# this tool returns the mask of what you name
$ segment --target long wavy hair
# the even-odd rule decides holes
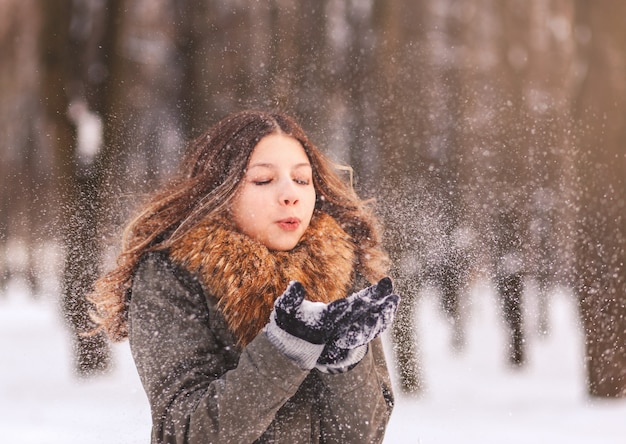
[[[315,209],[326,213],[336,219],[353,240],[356,249],[357,271],[372,283],[387,273],[388,259],[382,248],[377,221],[368,203],[357,196],[350,182],[341,178],[336,168],[308,138],[301,127],[290,117],[280,113],[250,110],[227,116],[190,143],[182,159],[178,171],[167,184],[155,192],[125,228],[121,250],[114,268],[96,281],[89,299],[96,306],[92,316],[97,325],[95,331],[104,331],[112,341],[123,341],[128,335],[128,306],[134,272],[142,256],[147,252],[167,249],[206,217],[226,213],[244,176],[252,151],[262,138],[271,134],[280,133],[293,137],[301,143],[311,163],[313,174],[313,183],[317,196]]]

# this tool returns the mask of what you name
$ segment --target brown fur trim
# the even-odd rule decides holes
[[[352,285],[355,257],[355,247],[350,237],[333,218],[320,212],[314,216],[298,245],[290,251],[270,251],[264,245],[237,231],[229,222],[222,219],[212,219],[198,225],[171,248],[170,253],[174,261],[199,277],[207,292],[216,298],[229,327],[238,339],[240,345],[245,346],[253,339],[269,320],[275,299],[283,293],[290,281],[296,280],[304,284],[307,300],[328,302],[344,297]]]

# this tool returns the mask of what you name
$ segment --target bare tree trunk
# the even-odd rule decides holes
[[[582,48],[582,60],[587,70],[576,108],[579,125],[579,143],[580,211],[578,216],[577,265],[580,308],[586,340],[586,363],[589,395],[599,397],[626,397],[626,318],[624,314],[626,299],[626,160],[623,153],[626,142],[626,127],[623,122],[626,111],[626,29],[623,25],[623,19],[626,15],[626,4],[606,1],[589,2],[577,1],[578,12],[578,29],[587,40]]]
[[[550,328],[548,320],[549,294],[556,284],[572,284],[566,277],[573,244],[570,234],[571,218],[567,207],[572,171],[570,167],[571,149],[567,135],[570,119],[575,76],[574,61],[575,44],[569,33],[568,24],[573,23],[574,5],[570,0],[554,0],[549,2],[534,0],[528,4],[528,25],[517,41],[511,46],[509,58],[514,69],[523,79],[523,112],[527,117],[527,126],[524,138],[527,144],[526,159],[531,176],[528,193],[530,201],[530,217],[529,236],[526,240],[530,275],[537,285],[538,318],[537,329],[540,334],[546,334]]]
[[[63,295],[63,308],[66,318],[70,325],[75,345],[74,349],[75,367],[78,374],[84,376],[108,369],[110,362],[110,352],[104,335],[84,336],[95,326],[88,315],[92,307],[86,297],[98,275],[102,248],[99,235],[99,221],[102,208],[99,203],[97,179],[91,176],[75,178],[72,184],[73,190],[68,195],[71,209],[65,220],[65,231],[64,242],[66,249],[62,283]]]
[[[65,213],[60,227],[65,247],[65,261],[62,280],[63,310],[71,330],[74,342],[75,368],[78,375],[86,375],[107,369],[110,363],[110,351],[103,335],[88,336],[83,334],[91,330],[94,326],[89,317],[90,303],[85,299],[98,273],[102,247],[99,241],[99,231],[102,217],[101,196],[100,190],[103,180],[102,164],[96,159],[90,164],[82,163],[77,152],[76,130],[69,116],[71,102],[77,98],[86,100],[81,68],[87,69],[83,63],[87,56],[74,35],[70,34],[70,21],[76,17],[75,2],[66,0],[57,2],[42,2],[42,15],[44,20],[41,38],[41,47],[44,73],[43,90],[50,134],[49,142],[57,154],[58,174]],[[78,17],[83,20],[92,18]]]
[[[377,129],[381,146],[381,175],[378,187],[379,201],[383,209],[386,228],[386,241],[393,265],[393,272],[398,288],[403,294],[394,324],[392,333],[395,355],[395,368],[399,375],[401,389],[408,393],[419,393],[423,388],[415,326],[416,305],[423,277],[420,267],[424,251],[420,220],[423,216],[422,191],[424,180],[428,175],[428,162],[423,159],[425,148],[423,133],[428,113],[423,107],[426,72],[429,68],[424,62],[426,51],[421,44],[426,41],[428,9],[422,2],[406,1],[390,2],[382,0],[374,2],[373,14],[378,43],[376,50],[376,70],[374,74],[379,82],[374,92],[379,125]]]
[[[523,255],[523,242],[529,217],[527,193],[533,177],[526,161],[528,150],[527,135],[529,131],[527,116],[524,112],[523,75],[509,56],[525,44],[524,37],[528,30],[526,8],[516,7],[515,2],[484,1],[476,0],[472,18],[464,20],[463,45],[459,50],[464,66],[461,83],[466,102],[463,106],[463,130],[464,134],[466,171],[473,174],[468,188],[472,192],[467,198],[479,241],[484,246],[481,252],[488,278],[495,283],[500,306],[508,329],[508,360],[516,366],[524,362],[523,320],[522,316],[523,274],[526,261]],[[516,266],[502,266],[506,262]]]
[[[41,25],[41,20],[38,2],[30,0],[23,1],[7,0],[0,5],[0,52],[2,59],[2,70],[0,76],[0,132],[2,139],[0,177],[0,286],[4,287],[12,274],[22,277],[28,285],[31,295],[36,295],[40,289],[38,262],[36,252],[43,240],[43,235],[49,235],[44,228],[47,222],[44,211],[50,219],[56,214],[55,206],[49,205],[52,194],[47,187],[50,180],[47,171],[51,163],[40,143],[41,123],[40,86],[40,60],[38,50],[38,37]],[[13,248],[18,247],[20,252],[9,252],[8,242]]]

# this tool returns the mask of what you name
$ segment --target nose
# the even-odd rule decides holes
[[[296,205],[299,201],[299,196],[295,184],[290,180],[285,180],[280,188],[279,195],[279,201],[281,205],[290,206]]]

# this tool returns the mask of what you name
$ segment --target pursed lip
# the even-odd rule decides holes
[[[289,217],[277,221],[277,223],[282,229],[290,231],[295,230],[298,228],[301,222],[299,218],[293,217]]]

